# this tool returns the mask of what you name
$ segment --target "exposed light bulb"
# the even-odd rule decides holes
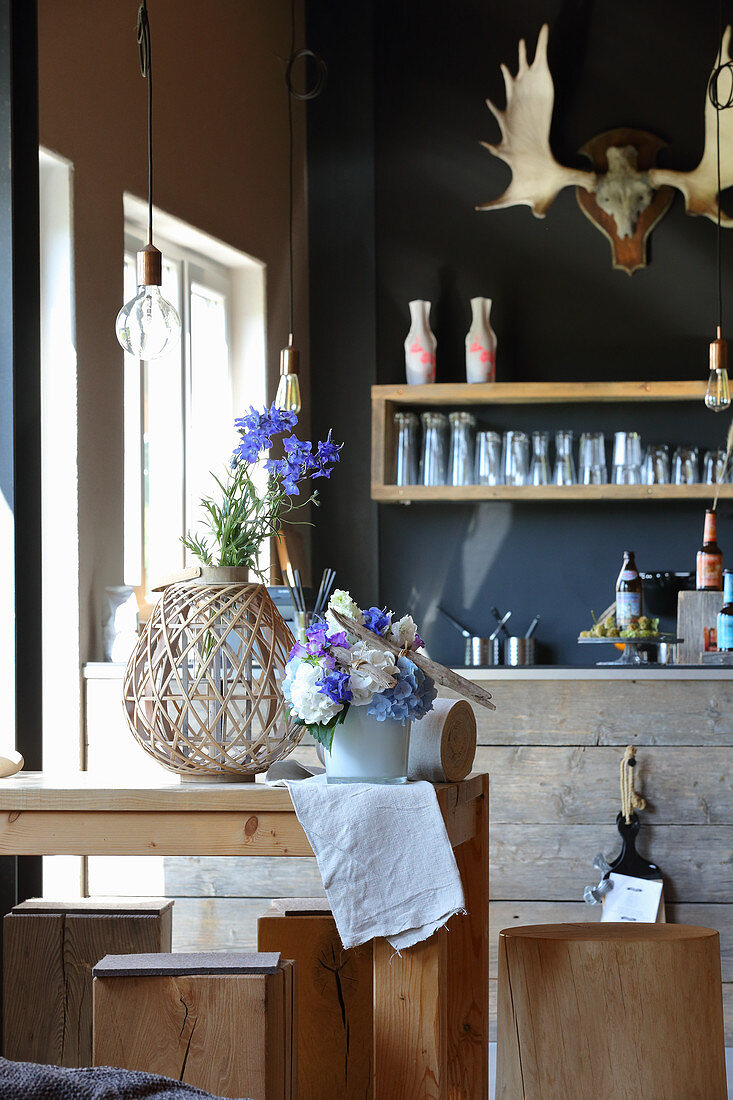
[[[137,359],[148,361],[158,358],[174,347],[180,338],[181,325],[178,313],[174,306],[163,297],[160,288],[162,280],[162,254],[150,243],[137,253],[137,294],[132,300],[126,303],[118,313],[115,326],[117,338],[123,349]]]
[[[705,396],[705,404],[708,409],[715,412],[721,412],[728,408],[731,403],[727,365],[727,341],[722,338],[721,327],[717,326],[717,339],[710,343],[710,370],[708,384]]]
[[[276,395],[275,404],[278,409],[299,413],[301,409],[301,397],[298,373],[299,365],[299,351],[293,347],[293,337],[291,332],[288,347],[281,350],[280,363],[280,378]]]

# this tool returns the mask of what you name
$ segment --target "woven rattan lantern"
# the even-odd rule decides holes
[[[203,569],[201,579],[166,587],[129,661],[124,680],[123,701],[132,734],[147,753],[169,769],[191,779],[248,779],[286,756],[300,740],[303,729],[288,721],[280,684],[293,638],[263,585],[235,579],[246,574],[245,570]]]

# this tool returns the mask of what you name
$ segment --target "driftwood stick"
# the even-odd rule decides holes
[[[496,709],[490,693],[451,670],[433,661],[418,651],[409,649],[409,658],[436,682],[455,691],[477,704],[492,710]],[[374,633],[352,619],[341,614],[332,608],[332,613],[337,622],[348,632],[371,645],[377,645],[398,655],[403,652],[402,647],[388,639]]]

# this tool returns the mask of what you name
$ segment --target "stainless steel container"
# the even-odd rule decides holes
[[[514,667],[535,665],[536,646],[535,639],[518,636],[511,636],[505,640],[504,661],[505,665]]]
[[[675,643],[661,642],[657,647],[657,663],[666,665],[671,664],[675,664],[677,660],[677,647]]]
[[[468,636],[465,642],[465,667],[470,668],[479,668],[496,666],[500,664],[500,643],[498,638],[491,639],[478,636]]]

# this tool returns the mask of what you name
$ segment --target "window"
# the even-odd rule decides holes
[[[176,306],[182,323],[181,344],[160,359],[145,364],[125,355],[125,580],[136,587],[142,610],[154,602],[152,588],[160,579],[188,565],[181,538],[200,523],[199,498],[216,490],[210,472],[225,471],[236,439],[232,422],[245,406],[263,402],[265,389],[264,333],[264,268],[260,263],[162,214],[156,218],[156,227],[164,222],[167,233],[156,230],[155,239],[164,256],[162,294]],[[143,234],[133,220],[126,224],[124,267],[124,301],[134,296],[136,287],[136,251],[145,244]]]

